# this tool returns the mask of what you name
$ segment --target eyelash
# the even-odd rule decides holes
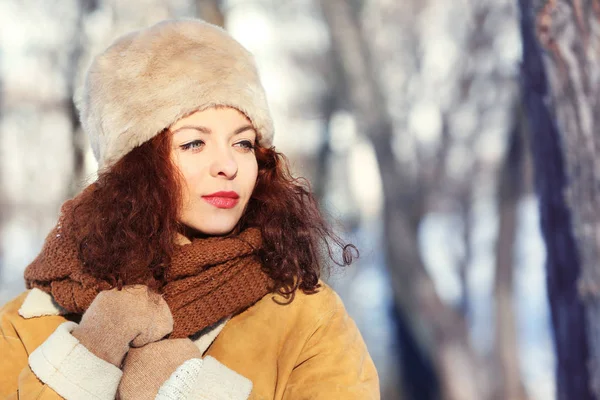
[[[188,150],[193,149],[197,149],[205,144],[203,141],[199,140],[195,140],[188,143],[181,145],[180,148],[185,151]],[[255,144],[248,140],[244,140],[239,142],[235,143],[235,145],[242,145],[241,147],[246,150],[254,150],[255,148]]]
[[[244,149],[249,150],[254,150],[255,148],[255,144],[248,140],[244,140],[237,143],[235,144],[241,144]]]
[[[204,145],[204,142],[200,140],[195,140],[188,143],[184,144],[180,146],[182,150],[196,149],[202,145]],[[195,145],[200,145],[197,147],[192,147]]]

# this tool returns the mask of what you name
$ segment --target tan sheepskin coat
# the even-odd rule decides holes
[[[360,333],[352,319],[348,315],[339,296],[325,283],[318,294],[307,295],[299,291],[294,301],[287,305],[276,304],[271,293],[242,313],[232,318],[213,332],[211,337],[198,339],[198,346],[205,351],[204,359],[211,359],[218,367],[209,374],[216,383],[207,380],[204,384],[209,397],[198,396],[189,398],[223,400],[227,399],[278,400],[322,399],[358,400],[380,399],[377,373]],[[67,398],[104,399],[115,397],[111,387],[118,385],[120,370],[79,348],[69,332],[75,322],[67,322],[49,296],[35,289],[24,293],[4,306],[0,313],[0,399],[33,399],[48,400],[61,398],[56,391],[68,394]],[[240,379],[252,381],[250,396],[238,394]],[[282,298],[275,296],[281,303]]]

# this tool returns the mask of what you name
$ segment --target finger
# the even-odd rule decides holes
[[[162,339],[167,335],[172,332],[174,323],[172,315],[166,302],[161,298],[159,303],[156,308],[149,313],[149,317],[147,318],[148,324],[142,332],[131,343],[133,347],[139,347]]]

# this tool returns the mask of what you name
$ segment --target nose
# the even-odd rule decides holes
[[[213,177],[220,177],[228,179],[233,179],[236,177],[238,170],[238,165],[236,161],[232,152],[225,150],[217,151],[211,165],[210,172]]]

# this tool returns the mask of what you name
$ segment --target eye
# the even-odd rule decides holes
[[[179,147],[183,150],[198,149],[202,147],[205,143],[201,140],[195,140],[190,142],[189,142],[182,145]]]
[[[253,150],[254,148],[254,144],[252,141],[248,140],[243,140],[234,144],[234,145],[242,148],[245,150]]]

